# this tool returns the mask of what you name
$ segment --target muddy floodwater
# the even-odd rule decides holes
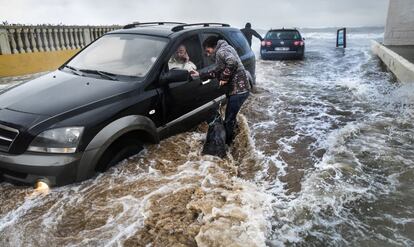
[[[382,29],[365,29],[349,33],[347,50],[335,49],[335,32],[304,32],[307,47],[305,61],[263,61],[257,56],[257,88],[246,103],[239,117],[239,128],[235,143],[224,159],[200,155],[207,128],[206,124],[202,124],[189,131],[164,140],[158,145],[146,146],[142,152],[85,182],[52,189],[48,194],[33,194],[32,188],[14,186],[7,183],[0,184],[0,246],[378,246],[414,246],[414,85],[397,83],[390,73],[386,72],[376,57],[370,52],[370,40],[382,38]],[[1,89],[11,85],[2,84]]]

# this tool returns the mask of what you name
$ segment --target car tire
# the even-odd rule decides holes
[[[107,170],[121,161],[129,157],[139,153],[143,148],[142,142],[136,140],[131,138],[120,138],[111,145],[104,153],[101,157],[97,165],[95,170],[99,172],[103,172]]]

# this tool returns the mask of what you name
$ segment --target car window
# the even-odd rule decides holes
[[[276,31],[270,31],[267,33],[265,38],[268,39],[275,39],[290,40],[294,40],[301,39],[301,37],[298,31],[278,31],[274,30]]]
[[[93,43],[73,58],[68,64],[68,65],[80,70],[97,70],[118,75],[144,77],[158,58],[168,41],[168,39],[164,38],[141,35],[129,34],[110,34],[102,37]]]
[[[175,68],[182,69],[192,70],[196,70],[203,67],[203,60],[202,55],[203,53],[198,35],[195,35],[188,38],[181,42],[178,46],[174,48],[174,52],[169,59],[168,64],[169,69]]]
[[[251,49],[244,35],[239,31],[231,31],[230,33],[230,37],[234,42],[232,43],[235,43],[235,48],[238,53],[239,56],[242,56],[250,51]]]

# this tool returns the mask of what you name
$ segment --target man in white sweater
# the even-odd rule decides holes
[[[177,69],[184,69],[190,72],[190,71],[194,71],[197,69],[196,65],[192,62],[190,60],[188,54],[184,45],[180,45],[177,50],[175,54],[173,55],[169,61],[168,65],[170,70],[174,68]]]

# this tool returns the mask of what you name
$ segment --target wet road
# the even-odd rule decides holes
[[[397,84],[389,73],[383,71],[378,59],[371,54],[369,39],[382,37],[382,33],[372,33],[368,29],[365,33],[350,33],[347,51],[333,49],[334,37],[331,33],[306,33],[307,51],[305,61],[278,62],[257,60],[257,92],[251,95],[242,111],[236,143],[224,159],[200,155],[207,127],[204,123],[193,130],[162,141],[159,145],[147,146],[144,151],[90,180],[77,184],[56,188],[46,195],[33,195],[31,188],[15,187],[7,183],[0,184],[0,246],[249,246],[414,246],[414,152],[412,148],[414,141],[413,118],[414,108],[414,86]]]

